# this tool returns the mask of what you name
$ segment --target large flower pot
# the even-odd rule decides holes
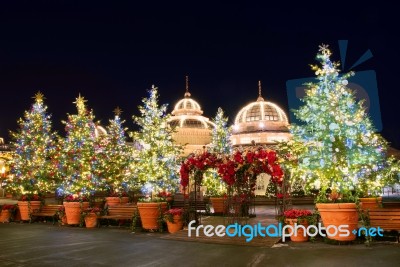
[[[65,208],[65,213],[67,218],[67,222],[69,225],[73,225],[80,224],[82,210],[89,207],[89,202],[63,202],[63,204]]]
[[[182,216],[178,215],[174,215],[173,217],[173,221],[175,222],[165,221],[167,222],[168,232],[171,233],[175,233],[179,231],[183,228],[183,223]]]
[[[30,215],[33,211],[38,210],[39,210],[41,205],[41,201],[18,201],[18,205],[21,217],[21,220],[26,221],[26,220],[30,220]]]
[[[139,211],[140,219],[141,217],[142,228],[148,230],[155,230],[159,229],[159,223],[158,221],[162,215],[167,210],[168,206],[167,207],[167,202],[154,202],[146,203],[148,202],[144,202],[140,203],[136,203]]]
[[[10,222],[11,214],[10,210],[2,210],[0,213],[0,223]]]
[[[85,224],[86,228],[95,228],[97,225],[97,217],[96,213],[90,213],[86,215],[84,219],[85,220]]]
[[[226,213],[226,211],[225,198],[219,197],[210,197],[210,200],[215,213],[221,214]]]
[[[106,202],[106,206],[114,206],[122,204],[125,204],[129,202],[129,197],[107,197],[105,198]]]
[[[357,209],[355,203],[319,203],[315,205],[321,216],[324,227],[327,228],[327,238],[342,241],[351,241],[356,239],[356,235],[353,233],[353,229],[357,231],[358,225],[358,214]],[[338,227],[340,226],[344,227],[344,225],[349,225],[345,229],[349,231],[348,236],[340,236],[341,232]]]
[[[372,198],[359,198],[359,201],[360,199],[362,209],[365,210],[373,208],[379,208],[381,205],[382,201],[382,197],[374,197]]]
[[[307,220],[289,219],[285,219],[285,222],[293,227],[293,231],[291,236],[290,237],[291,241],[296,242],[304,242],[308,241],[308,237],[309,238],[307,234],[302,228],[298,227],[295,235],[294,231],[295,227],[295,223],[298,225],[303,225],[307,230],[307,228],[309,225]]]

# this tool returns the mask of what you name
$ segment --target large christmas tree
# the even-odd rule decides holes
[[[65,125],[66,137],[62,145],[61,153],[59,157],[61,174],[63,179],[62,184],[59,190],[58,194],[63,196],[72,195],[79,199],[83,199],[83,197],[88,197],[95,190],[99,183],[98,179],[94,174],[96,170],[98,163],[95,152],[96,138],[96,127],[93,121],[94,117],[93,112],[88,110],[85,105],[86,100],[79,95],[75,102],[78,110],[78,114],[68,115],[68,120],[63,122]]]
[[[123,196],[129,191],[130,169],[130,165],[133,160],[133,148],[127,144],[125,134],[126,128],[123,127],[124,120],[121,120],[120,116],[122,111],[117,107],[114,111],[115,115],[114,119],[110,120],[107,129],[107,135],[100,136],[98,140],[97,155],[99,161],[99,165],[97,171],[99,177],[101,177],[101,185],[108,192],[110,196]]]
[[[387,143],[380,135],[376,133],[372,124],[366,113],[362,101],[356,101],[354,93],[348,86],[348,78],[354,74],[352,72],[344,75],[339,74],[338,65],[330,60],[331,53],[326,45],[322,45],[317,56],[320,66],[312,66],[318,81],[307,85],[306,95],[303,100],[304,105],[295,112],[296,117],[305,124],[299,125],[292,125],[291,130],[294,142],[304,143],[305,148],[300,150],[298,155],[299,163],[297,173],[300,173],[307,183],[320,188],[319,201],[327,201],[325,192],[337,192],[335,198],[346,200],[354,200],[355,192],[364,194],[371,190],[379,190],[381,184],[377,178],[386,164],[385,154],[387,147]]]
[[[136,185],[142,189],[143,193],[147,194],[151,192],[155,193],[165,190],[170,191],[174,191],[178,188],[179,180],[180,157],[182,148],[174,143],[172,136],[173,131],[168,124],[169,115],[166,115],[167,105],[163,105],[159,106],[158,101],[158,92],[157,88],[153,86],[149,92],[149,97],[143,99],[143,105],[139,106],[140,116],[133,116],[134,122],[140,127],[139,131],[131,134],[134,140],[140,147],[135,162],[135,169]]]
[[[30,110],[25,112],[24,118],[19,119],[18,123],[20,128],[15,132],[11,132],[14,141],[15,151],[13,155],[13,160],[12,171],[15,175],[13,180],[9,185],[12,191],[20,195],[25,195],[29,198],[36,194],[42,194],[47,192],[54,191],[57,182],[55,169],[51,159],[56,150],[56,134],[52,130],[51,116],[46,112],[47,107],[44,103],[44,95],[39,91],[34,97],[35,101]]]

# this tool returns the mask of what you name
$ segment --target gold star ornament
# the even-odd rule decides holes
[[[38,91],[33,98],[33,100],[34,98],[36,102],[41,104],[45,98],[43,94],[39,91]]]

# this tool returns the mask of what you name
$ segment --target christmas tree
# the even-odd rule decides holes
[[[139,131],[130,134],[135,142],[139,144],[140,148],[137,154],[135,165],[136,186],[142,189],[143,193],[147,194],[151,192],[157,192],[165,190],[169,191],[173,191],[177,190],[179,182],[179,178],[180,156],[182,151],[182,147],[174,144],[172,137],[172,130],[168,124],[169,115],[166,115],[167,105],[163,105],[159,106],[158,101],[158,93],[157,88],[153,86],[149,93],[149,97],[143,99],[143,105],[139,106],[140,116],[133,116],[134,122],[140,127]]]
[[[211,152],[216,154],[228,156],[233,150],[231,141],[230,140],[231,132],[231,128],[227,126],[228,118],[224,116],[224,112],[222,108],[218,108],[217,114],[213,120],[215,126],[212,131],[212,138],[210,146]],[[206,195],[214,197],[221,196],[227,193],[226,183],[218,176],[216,169],[209,169],[204,173],[204,177],[202,183],[203,186],[206,186]]]
[[[44,103],[44,95],[40,91],[34,96],[35,101],[30,110],[25,112],[24,119],[20,118],[18,122],[20,129],[15,132],[10,132],[14,141],[15,151],[13,155],[12,171],[15,176],[12,182],[8,185],[12,191],[20,195],[25,195],[29,198],[35,194],[39,195],[47,192],[54,191],[57,182],[56,175],[56,171],[52,164],[51,159],[56,150],[56,134],[52,130],[51,116],[46,113],[47,107]]]
[[[58,192],[59,195],[68,196],[72,195],[81,200],[89,196],[95,190],[99,183],[98,179],[94,174],[98,165],[98,161],[95,153],[96,145],[96,127],[94,121],[93,123],[94,116],[92,111],[88,111],[85,105],[86,100],[79,95],[75,102],[79,114],[68,115],[68,120],[63,122],[65,125],[66,137],[62,145],[61,153],[59,157],[59,162],[61,173],[63,180]]]
[[[215,126],[212,132],[211,150],[215,153],[227,155],[228,155],[233,152],[232,151],[232,144],[230,139],[231,133],[231,128],[227,126],[228,119],[229,118],[224,116],[224,111],[220,108],[219,107],[217,113],[213,121],[215,124]]]
[[[304,105],[295,112],[296,117],[305,124],[301,125],[292,125],[291,130],[294,142],[301,142],[305,147],[297,154],[299,163],[297,171],[305,178],[307,184],[311,184],[320,189],[318,202],[326,201],[327,192],[336,192],[335,196],[350,201],[354,201],[355,193],[367,193],[364,191],[380,189],[381,184],[377,178],[386,164],[385,154],[387,147],[387,143],[379,134],[375,133],[374,128],[366,113],[362,101],[356,101],[354,93],[348,86],[348,78],[355,74],[351,72],[343,75],[339,75],[338,64],[330,61],[331,52],[326,45],[321,45],[317,58],[321,65],[312,67],[317,77],[317,82],[308,84],[305,96],[303,100]]]
[[[130,165],[133,160],[133,148],[127,144],[125,134],[126,128],[123,127],[124,120],[121,120],[120,116],[122,112],[118,107],[114,110],[115,115],[114,119],[110,120],[107,129],[108,135],[103,135],[98,138],[97,155],[99,162],[97,170],[98,176],[101,177],[101,183],[103,188],[108,192],[110,196],[124,196],[129,191]]]

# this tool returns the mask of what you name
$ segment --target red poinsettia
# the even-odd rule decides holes
[[[284,212],[284,217],[288,219],[295,219],[304,218],[312,215],[312,212],[309,210],[295,209],[291,209],[293,210],[288,210]]]
[[[224,181],[229,185],[237,184],[238,185],[252,181],[252,185],[255,185],[255,178],[261,173],[269,173],[272,177],[272,181],[276,183],[282,183],[283,172],[277,161],[276,152],[272,150],[268,150],[263,148],[260,148],[255,150],[237,151],[229,158],[225,159],[222,164],[219,165],[218,172]]]

